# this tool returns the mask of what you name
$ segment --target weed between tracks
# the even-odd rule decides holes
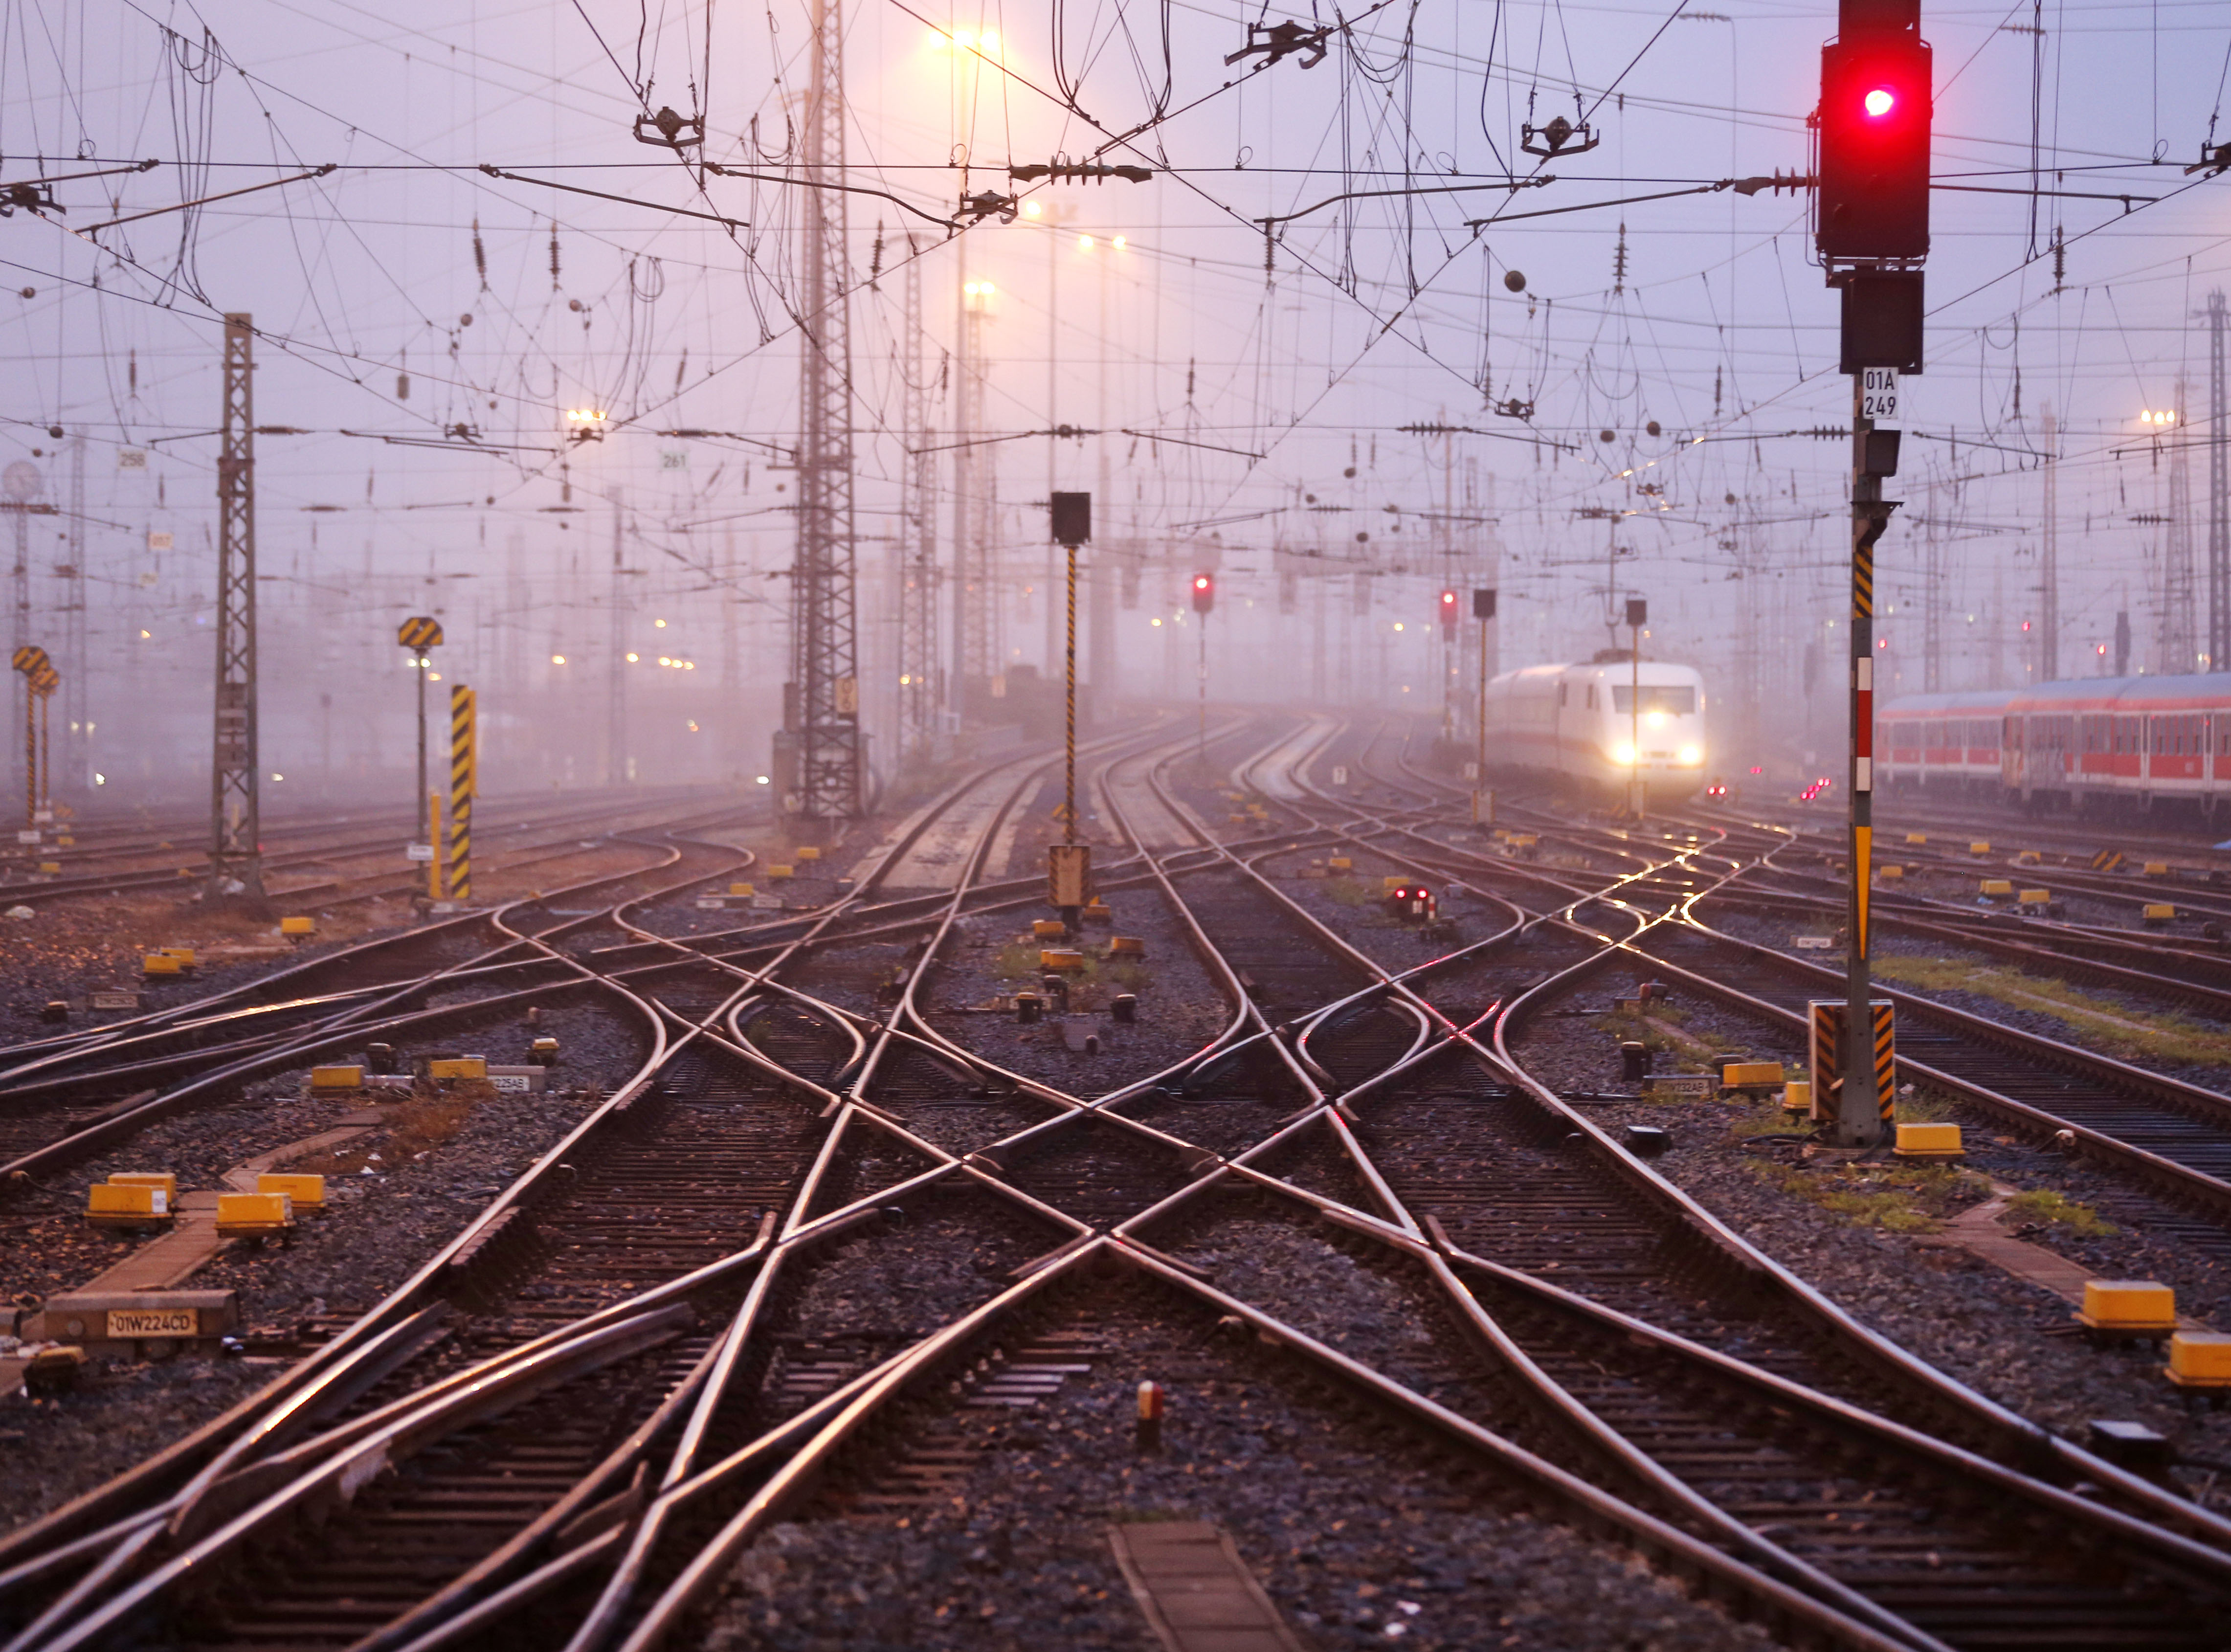
[[[493,1099],[497,1093],[490,1085],[466,1080],[440,1092],[416,1092],[410,1100],[397,1105],[389,1114],[385,1137],[367,1139],[340,1152],[318,1154],[289,1163],[286,1168],[293,1173],[339,1176],[359,1175],[376,1159],[390,1168],[416,1158],[454,1138],[463,1129],[478,1103]]]
[[[2007,1202],[2009,1212],[2029,1221],[2045,1223],[2062,1228],[2075,1236],[2089,1238],[2109,1237],[2117,1234],[2120,1229],[2101,1219],[2091,1206],[2068,1200],[2055,1189],[2035,1189],[2014,1195]]]
[[[1069,971],[1070,1008],[1078,1012],[1103,1009],[1116,995],[1127,993],[1143,996],[1154,985],[1154,975],[1142,961],[1130,956],[1119,957],[1084,950],[1083,969]],[[1041,943],[1033,939],[1012,943],[1002,947],[993,966],[994,975],[1004,981],[1034,984],[1044,973],[1039,963]]]
[[[2231,1034],[2188,1016],[2131,1008],[2053,979],[2031,975],[2012,969],[1978,966],[1964,961],[1883,954],[1873,962],[1877,975],[1924,990],[1974,992],[2016,1008],[2057,1016],[2112,1055],[2199,1066],[2231,1066]]]
[[[1932,1233],[1959,1208],[1988,1194],[1987,1179],[1950,1165],[1932,1163],[1846,1164],[1831,1170],[1807,1169],[1770,1162],[1751,1161],[1746,1166],[1756,1178],[1788,1195],[1805,1200],[1856,1225],[1897,1233]]]

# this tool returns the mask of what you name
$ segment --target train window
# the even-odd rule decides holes
[[[1569,684],[1561,682],[1557,686],[1556,704],[1562,708],[1568,703]]]
[[[1593,683],[1588,687],[1586,700],[1586,709],[1598,709],[1598,696],[1597,689]]]
[[[1665,685],[1642,685],[1641,691],[1641,712],[1681,716],[1692,715],[1698,710],[1696,689],[1690,686]],[[1633,715],[1634,690],[1633,685],[1615,685],[1612,688],[1613,709],[1618,714]]]

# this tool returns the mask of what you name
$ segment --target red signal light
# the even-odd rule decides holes
[[[1212,611],[1214,599],[1214,578],[1209,573],[1203,573],[1194,575],[1192,585],[1192,606],[1196,612],[1205,616]]]
[[[1867,92],[1862,100],[1866,113],[1871,118],[1880,119],[1889,114],[1895,107],[1898,99],[1890,88],[1879,87]]]

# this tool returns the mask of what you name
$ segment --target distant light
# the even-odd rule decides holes
[[[1394,632],[1400,632],[1405,630],[1404,622],[1397,621],[1393,624]]]
[[[693,720],[688,722],[687,726],[689,731],[694,734],[700,731],[698,723]]]
[[[552,654],[550,662],[557,665],[563,665],[566,664],[566,657],[562,654]]]
[[[569,423],[582,424],[596,424],[605,422],[608,416],[605,410],[582,408],[566,409],[565,416]]]
[[[1118,249],[1122,249],[1127,246],[1127,237],[1118,235],[1113,238],[1112,245]]]
[[[769,777],[764,774],[755,776],[755,783],[762,786],[769,784]]]
[[[152,632],[143,628],[139,634],[142,639],[146,639],[151,638]]]
[[[1678,755],[1678,761],[1685,766],[1694,766],[1701,763],[1703,755],[1700,746],[1688,745],[1680,748]]]
[[[1083,234],[1078,236],[1078,243],[1081,249],[1089,251],[1093,249],[1095,243],[1094,237],[1088,234]]]
[[[657,663],[661,667],[669,666],[673,662],[667,657],[659,657]]]
[[[2176,413],[2168,411],[2148,411],[2141,412],[2140,418],[2142,423],[2163,426],[2173,424],[2176,420]]]
[[[438,672],[429,671],[429,681],[438,682],[442,680],[441,676]]]
[[[910,675],[902,673],[899,680],[901,686],[910,686],[912,683],[912,678]]]
[[[1870,117],[1879,119],[1888,114],[1895,106],[1896,99],[1890,88],[1878,87],[1867,92],[1863,98],[1863,106]]]
[[[1023,209],[1024,217],[1036,218],[1041,215],[1041,207],[1038,202],[1031,201],[1025,204]]]
[[[667,628],[668,622],[663,619],[655,619],[654,623],[655,628]]]
[[[1150,619],[1150,625],[1159,627],[1162,625],[1163,621],[1158,615]]]
[[[94,776],[94,782],[96,786],[106,785],[105,774],[96,772]]]
[[[1636,759],[1636,748],[1632,742],[1622,741],[1614,745],[1612,754],[1613,763],[1623,766],[1633,764]]]
[[[269,778],[275,782],[283,781],[284,777],[282,774],[274,772]]]
[[[629,663],[638,663],[639,656],[635,652],[630,651],[625,656],[625,660]]]

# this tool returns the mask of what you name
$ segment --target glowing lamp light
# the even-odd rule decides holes
[[[764,774],[755,775],[755,783],[762,786],[769,784],[769,776]]]
[[[1623,766],[1634,764],[1637,754],[1635,746],[1630,742],[1622,741],[1616,743],[1613,749],[1613,760],[1615,764]]]
[[[1866,93],[1862,100],[1862,106],[1870,118],[1880,119],[1889,114],[1895,107],[1897,100],[1892,91],[1885,87],[1878,87]]]
[[[1128,245],[1127,237],[1120,235],[1113,238],[1112,246],[1120,250]]]
[[[1701,764],[1703,757],[1701,748],[1695,745],[1687,745],[1679,748],[1678,761],[1685,766],[1696,766]]]
[[[1088,234],[1079,236],[1078,240],[1080,249],[1088,251],[1091,250],[1095,244],[1094,237]]]
[[[1023,209],[1024,216],[1031,218],[1039,217],[1042,211],[1040,204],[1035,201],[1025,203]]]
[[[566,657],[562,654],[553,654],[551,658],[551,663],[556,665],[563,665],[566,664]]]
[[[626,663],[637,663],[639,658],[638,653],[630,652],[625,655]]]
[[[566,411],[565,417],[569,423],[582,425],[604,423],[608,416],[605,411],[585,408],[572,408]]]

